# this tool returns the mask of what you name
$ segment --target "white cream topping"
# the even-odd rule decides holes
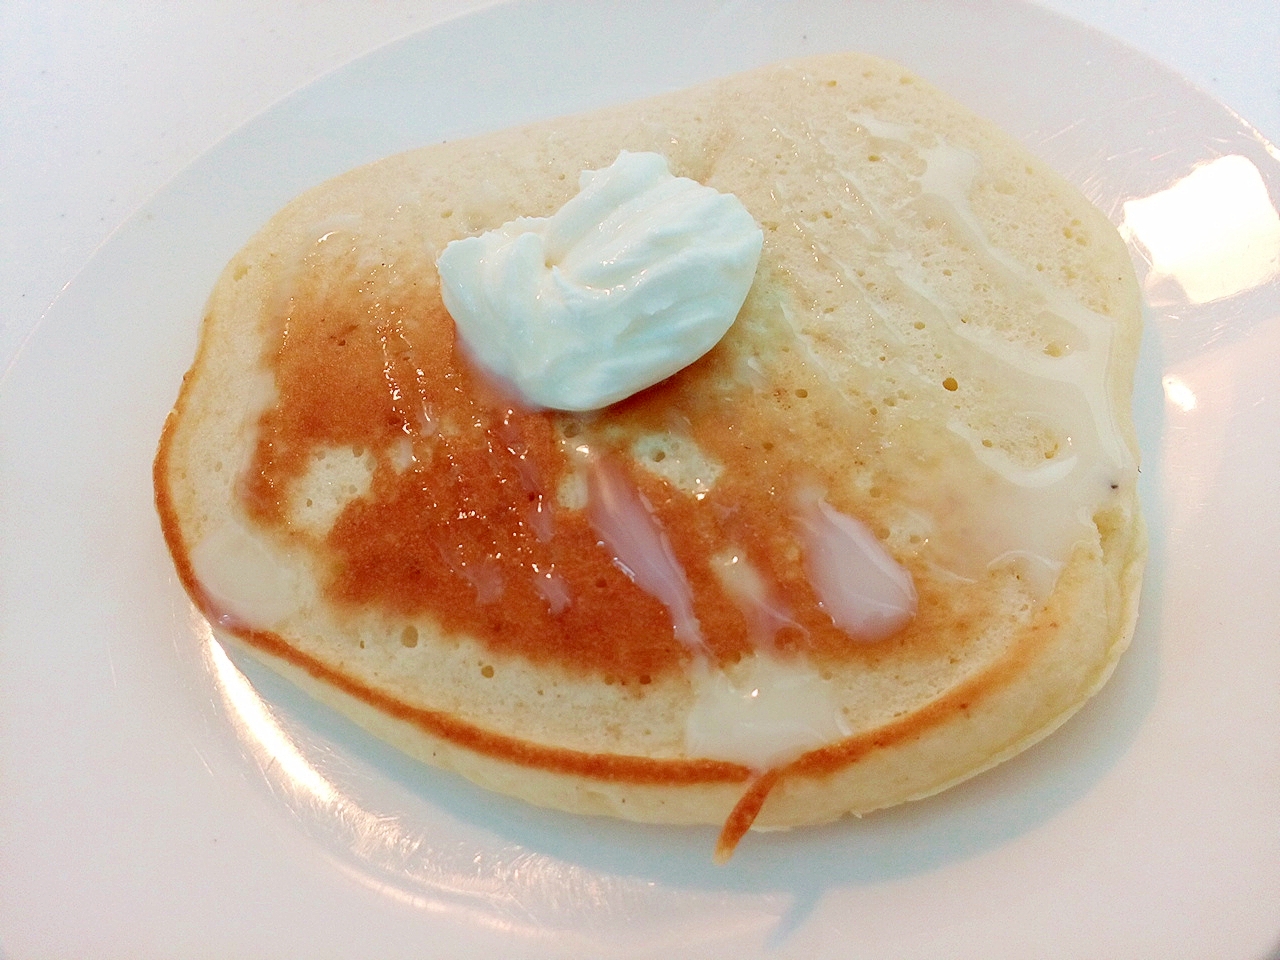
[[[763,231],[737,199],[689,179],[672,177],[661,154],[622,152],[609,168],[580,174],[580,192],[549,218],[519,218],[487,233],[450,243],[437,260],[443,299],[473,360],[515,388],[528,403],[545,408],[581,411],[602,408],[669,377],[710,350],[731,326],[751,286],[763,243]]]

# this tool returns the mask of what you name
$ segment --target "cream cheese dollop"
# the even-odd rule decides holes
[[[549,218],[518,218],[490,232],[449,243],[437,260],[443,301],[472,360],[513,388],[532,406],[584,412],[603,408],[667,378],[708,352],[732,325],[750,289],[763,245],[763,232],[738,198],[671,173],[662,154],[622,152],[610,167],[580,174],[579,193]]]

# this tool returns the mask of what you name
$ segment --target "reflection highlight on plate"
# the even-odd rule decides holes
[[[1179,376],[1170,374],[1162,377],[1162,384],[1167,402],[1173,405],[1183,412],[1188,413],[1195,409],[1198,401],[1195,393],[1189,384]]]
[[[678,947],[695,928],[701,936],[773,925],[786,907],[769,896],[747,896],[730,904],[724,894],[658,891],[644,878],[614,876],[510,843],[502,844],[479,828],[473,842],[465,840],[466,826],[413,820],[427,829],[409,830],[400,814],[382,813],[356,796],[365,779],[323,741],[292,733],[227,654],[210,624],[193,609],[191,620],[211,677],[237,737],[262,773],[273,794],[293,814],[293,822],[320,845],[331,861],[353,882],[407,907],[482,925],[503,935],[533,941],[554,935],[559,943],[578,941],[583,951],[592,951],[599,935],[638,925],[641,918],[612,910],[608,905],[646,899],[645,915],[662,923],[644,925],[647,942]],[[448,847],[431,844],[432,834],[453,838]],[[717,921],[709,925],[705,916],[713,908]],[[404,810],[404,803],[393,803],[391,809]]]
[[[362,807],[327,778],[309,760],[226,653],[207,621],[197,615],[193,616],[213,678],[240,739],[249,750],[274,791],[299,814],[310,808],[306,823],[324,826],[356,859],[383,873],[397,864],[400,876],[408,873],[412,862],[436,863],[421,838],[408,835],[394,817],[381,816]],[[467,877],[445,872],[429,878],[418,876],[427,889],[418,893],[339,860],[339,865],[355,882],[408,905],[438,912],[458,907],[426,892],[492,901],[504,893],[502,878]],[[477,918],[492,926],[509,926],[487,913]]]
[[[1147,281],[1148,290],[1167,278],[1176,282],[1190,303],[1200,304],[1223,299],[1253,289],[1280,275],[1280,219],[1258,167],[1245,156],[1230,154],[1204,163],[1166,189],[1124,203],[1121,230],[1126,239],[1141,244],[1153,265]]]
[[[266,759],[279,770],[295,795],[307,796],[321,804],[341,803],[343,799],[326,779],[310,765],[276,721],[247,680],[232,663],[206,623],[205,649],[219,690],[237,722],[237,728],[245,734],[244,741],[253,744],[259,760]]]

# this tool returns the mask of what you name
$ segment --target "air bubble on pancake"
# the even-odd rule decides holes
[[[358,452],[350,447],[330,447],[317,450],[311,458],[306,471],[293,485],[291,497],[289,517],[294,527],[317,537],[324,537],[348,503],[368,493],[376,463],[373,454],[367,451]]]
[[[631,444],[631,453],[637,464],[648,472],[660,477],[679,490],[701,500],[711,491],[724,468],[708,456],[692,439],[669,433],[644,434]]]

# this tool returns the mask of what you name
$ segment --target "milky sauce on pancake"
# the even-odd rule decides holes
[[[369,493],[351,502],[319,544],[334,569],[326,591],[339,604],[372,605],[408,617],[428,613],[448,631],[483,637],[494,648],[571,664],[623,682],[645,683],[664,672],[688,669],[690,647],[704,646],[716,664],[755,655],[815,661],[846,657],[865,638],[836,626],[799,557],[820,552],[807,545],[800,496],[806,484],[828,489],[839,481],[814,464],[810,448],[788,445],[788,420],[809,406],[829,421],[823,458],[836,469],[842,461],[876,460],[890,479],[898,451],[870,425],[875,413],[852,405],[811,358],[790,359],[803,349],[782,310],[771,314],[772,329],[735,337],[703,362],[595,419],[531,410],[485,379],[464,356],[432,276],[401,277],[390,263],[334,267],[333,260],[359,257],[359,239],[327,230],[293,273],[271,358],[280,395],[262,415],[257,447],[242,490],[253,521],[289,531],[291,487],[319,450],[360,448],[375,461]],[[916,308],[948,348],[948,370],[982,364],[1029,383],[1022,393],[1066,443],[1036,466],[1014,464],[960,421],[937,424],[964,442],[947,444],[950,463],[930,487],[905,492],[924,532],[908,558],[930,609],[945,602],[947,575],[976,580],[995,562],[1023,562],[1043,595],[1094,508],[1132,466],[1105,395],[1108,324],[1001,255],[973,224],[966,199],[975,159],[933,137],[927,149],[916,148],[911,129],[856,116],[873,146],[887,142],[924,166],[919,195],[903,198],[958,229],[1014,293],[1062,322],[1072,345],[1050,355],[973,331],[902,257],[896,263],[902,288],[925,302]],[[671,547],[672,586],[636,577],[609,531],[650,525]],[[763,579],[775,617],[767,626],[716,573],[716,555],[739,550]],[[668,480],[677,453],[660,443],[639,460],[630,449],[641,439],[671,433],[717,473],[686,490]],[[823,698],[817,681],[799,685],[789,676],[791,710]],[[844,513],[875,518],[875,497],[846,496]],[[700,728],[714,724],[713,696],[698,706],[695,742],[711,740]],[[780,377],[759,342],[776,342],[791,361]],[[565,488],[587,488],[587,510],[564,508]],[[846,282],[858,282],[858,267],[826,256]],[[310,277],[349,276],[348,287],[320,288]],[[819,224],[811,224],[814,248],[826,253]],[[855,177],[847,174],[849,196],[862,196]],[[825,563],[842,566],[838,544]],[[833,544],[837,534],[808,534]]]
[[[1097,252],[1106,223],[1071,216],[1073,199],[1048,213],[1060,237],[1029,223],[1023,252],[1008,252],[1021,227],[999,205],[1045,176],[1019,154],[981,156],[958,121],[916,122],[893,98],[915,81],[877,60],[833,60],[776,68],[768,83],[817,102],[861,76],[872,91],[810,123],[782,91],[774,102],[731,87],[686,107],[664,100],[596,153],[598,166],[620,148],[661,152],[675,172],[737,196],[765,231],[758,270],[738,319],[713,349],[673,375],[600,411],[564,412],[530,407],[462,350],[432,265],[447,240],[494,229],[511,216],[546,216],[556,207],[513,198],[425,213],[408,200],[377,200],[378,218],[302,204],[273,244],[254,319],[255,363],[271,384],[228,432],[245,451],[229,487],[236,524],[192,524],[187,581],[207,611],[272,655],[438,739],[529,768],[623,784],[607,811],[647,819],[698,819],[627,792],[626,783],[708,783],[716,820],[726,816],[721,797],[740,797],[726,835],[745,830],[770,795],[812,811],[781,814],[782,826],[930,793],[1019,749],[1057,724],[1102,682],[1131,631],[1141,552],[1127,392],[1136,343],[1136,308],[1122,247]],[[966,727],[953,762],[938,731],[1018,686],[1068,623],[1085,622],[1091,606],[1107,609],[1081,633],[1079,677],[1035,708],[1044,714],[1025,728],[1012,721],[988,744]],[[936,772],[900,775],[874,758],[915,740]],[[346,632],[359,647],[292,639],[312,616]],[[577,178],[556,152],[524,177]],[[511,677],[510,705],[484,705],[485,681]],[[857,786],[852,765],[903,788]],[[579,795],[537,801],[590,809]],[[485,155],[506,164],[521,140]],[[719,108],[737,123],[708,131]],[[848,796],[814,801],[821,784]]]

